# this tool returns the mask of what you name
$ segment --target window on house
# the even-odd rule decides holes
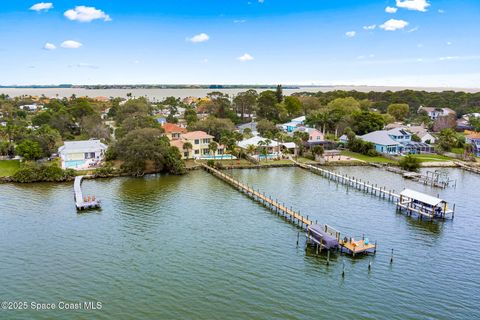
[[[195,150],[194,152],[197,156],[199,154],[199,150]]]
[[[207,148],[208,149],[203,149],[203,155],[208,155],[209,153],[209,149]]]
[[[198,145],[200,142],[200,140],[199,139],[195,139],[194,142],[194,144]]]

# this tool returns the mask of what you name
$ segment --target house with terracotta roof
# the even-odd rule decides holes
[[[183,159],[208,159],[213,156],[222,158],[224,154],[224,146],[218,144],[218,148],[213,155],[208,145],[212,142],[214,137],[202,131],[193,131],[189,132],[181,133],[178,139],[171,139],[171,145],[176,147],[180,150]],[[185,149],[184,146],[187,142],[191,144],[192,148],[189,150]]]
[[[465,137],[466,139],[466,143],[471,144],[474,154],[478,157],[480,157],[480,132],[471,132]]]
[[[162,126],[165,132],[165,134],[169,139],[170,140],[176,140],[180,139],[181,134],[187,133],[187,130],[175,124],[169,123],[164,123],[163,126]]]

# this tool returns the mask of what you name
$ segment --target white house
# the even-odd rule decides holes
[[[297,127],[304,125],[306,118],[305,116],[300,116],[302,117],[295,118],[290,121],[290,122],[280,125],[283,131],[290,133],[294,131]]]
[[[426,107],[420,106],[417,112],[420,113],[425,111],[431,120],[435,120],[439,117],[446,116],[452,114],[457,114],[452,109],[448,108],[444,108]]]
[[[107,145],[103,144],[100,140],[87,140],[83,141],[65,141],[63,146],[58,149],[59,156],[60,156],[63,169],[72,168],[72,169],[81,170],[87,169],[97,165],[104,160],[106,149],[107,151]]]
[[[23,105],[19,107],[21,109],[27,111],[33,112],[39,110],[40,110],[44,107],[43,106],[35,104],[31,104],[29,105]]]

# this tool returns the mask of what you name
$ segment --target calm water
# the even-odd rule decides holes
[[[55,318],[142,319],[310,319],[329,318],[354,319],[471,319],[480,317],[480,255],[477,247],[480,242],[480,211],[478,207],[480,176],[456,170],[448,171],[458,182],[457,189],[441,190],[441,196],[458,205],[454,221],[423,222],[396,212],[393,204],[329,182],[320,176],[295,168],[232,171],[237,177],[296,207],[315,220],[332,225],[345,233],[356,235],[367,234],[371,240],[379,240],[379,250],[374,258],[349,259],[335,254],[327,267],[326,258],[305,254],[303,236],[298,249],[296,245],[297,229],[203,171],[192,172],[183,177],[153,176],[141,179],[122,178],[84,182],[84,190],[102,199],[102,211],[77,214],[73,203],[72,184],[0,185],[0,300],[47,302],[101,301],[104,307],[98,311],[0,311],[1,319],[50,319]],[[342,168],[337,170],[400,190],[406,183],[400,176],[370,168]],[[409,182],[408,186],[434,194],[440,191]],[[394,264],[389,264],[391,247],[395,249]],[[340,277],[344,262],[346,273],[345,278]],[[371,273],[367,268],[369,261],[373,264]]]
[[[133,96],[138,97],[145,96],[152,100],[161,100],[167,97],[172,96],[182,98],[193,96],[200,98],[205,97],[209,92],[216,91],[220,91],[232,96],[236,95],[240,92],[248,90],[246,89],[94,89],[72,88],[0,88],[0,94],[7,94],[13,97],[25,95],[39,96],[44,95],[51,98],[58,97],[70,97],[73,93],[77,96],[83,96],[96,97],[100,96],[109,97],[121,97],[126,98],[127,93],[132,93]],[[452,90],[470,92],[479,92],[480,89],[466,88],[443,88],[439,87],[435,88],[403,87],[344,86],[323,86],[321,87],[303,87],[296,89],[284,89],[284,94],[289,95],[296,92],[317,92],[322,91],[324,92],[338,90],[356,90],[361,92],[378,91],[382,92],[388,90],[397,91],[406,89],[419,90],[424,90],[432,92],[436,92],[446,90]],[[259,93],[264,90],[257,89]]]

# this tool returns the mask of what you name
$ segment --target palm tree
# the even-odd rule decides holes
[[[186,150],[187,150],[187,158],[188,160],[190,153],[189,155],[189,150],[192,150],[193,148],[192,144],[189,142],[185,142],[183,145],[183,149]]]
[[[324,147],[321,145],[317,145],[312,148],[312,152],[315,157],[316,160],[317,156],[322,157],[324,153]]]
[[[257,148],[256,149],[255,145],[249,144],[251,145],[248,145],[246,149],[246,153],[249,155],[253,155],[255,152]]]
[[[219,141],[222,146],[223,144],[224,151],[221,156],[221,160],[223,160],[223,157],[225,153],[225,151],[227,148],[227,146],[229,142],[229,138],[226,136],[222,136]]]
[[[215,160],[215,152],[217,151],[218,147],[218,143],[214,141],[211,141],[209,144],[208,148],[211,153],[213,153],[213,157]]]

